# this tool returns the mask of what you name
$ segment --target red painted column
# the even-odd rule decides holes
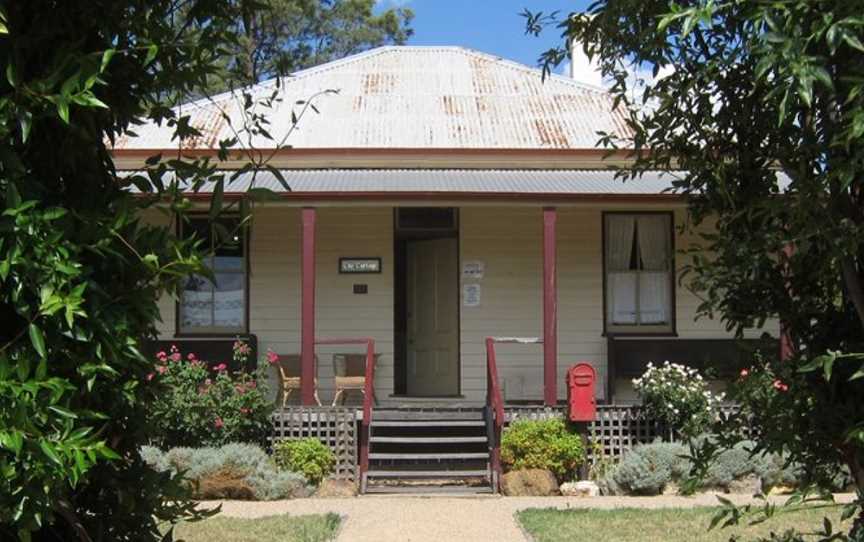
[[[557,212],[555,208],[544,208],[543,213],[543,345],[544,371],[544,405],[549,406],[557,405],[557,360],[558,356],[557,329],[557,271],[556,252],[557,238],[556,234]]]
[[[316,405],[315,398],[315,271],[315,250],[316,210],[312,208],[302,208],[301,213],[301,400],[303,405]]]

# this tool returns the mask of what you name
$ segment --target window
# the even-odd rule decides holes
[[[181,333],[246,333],[247,277],[245,232],[238,218],[222,218],[214,222],[205,217],[194,217],[182,225],[182,235],[202,240],[202,249],[207,252],[205,263],[213,273],[213,281],[203,276],[192,276],[188,278],[182,292],[178,310],[178,328]]]
[[[605,254],[605,319],[607,331],[622,333],[673,332],[673,298],[672,213],[631,214],[607,213],[604,217]]]

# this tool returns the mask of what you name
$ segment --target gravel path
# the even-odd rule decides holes
[[[589,498],[469,496],[460,497],[384,496],[368,496],[353,498],[314,498],[285,501],[260,502],[222,501],[222,515],[251,518],[288,513],[295,515],[334,512],[346,518],[337,541],[342,542],[447,542],[451,541],[468,542],[525,542],[526,538],[513,518],[516,511],[528,508],[596,508],[605,509],[625,507],[651,508],[713,506],[719,504],[714,494],[702,494],[692,497],[665,496],[657,497],[607,497]],[[741,495],[723,495],[741,505],[751,498]],[[852,501],[853,494],[838,495],[838,501]]]

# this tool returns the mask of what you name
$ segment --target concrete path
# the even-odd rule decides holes
[[[468,496],[461,497],[423,496],[366,496],[354,498],[314,498],[285,501],[261,502],[222,501],[222,515],[251,518],[282,514],[300,515],[334,512],[345,518],[338,538],[338,542],[525,542],[526,538],[514,519],[514,512],[528,508],[595,508],[606,509],[626,507],[651,508],[676,507],[717,506],[718,502],[714,494],[703,494],[692,497],[663,496],[659,497],[605,497],[591,498]],[[741,505],[751,498],[741,495],[723,495]],[[838,501],[847,502],[852,500],[853,495],[838,495]],[[784,498],[780,497],[776,502],[783,502]]]

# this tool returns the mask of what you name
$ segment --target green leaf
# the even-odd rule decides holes
[[[29,138],[30,133],[32,125],[32,114],[29,110],[18,116],[19,124],[21,129],[22,137],[22,143],[26,143]]]
[[[117,460],[121,459],[121,456],[111,449],[104,445],[104,442],[103,445],[99,450],[99,453],[103,458],[111,460]]]
[[[6,76],[9,83],[13,88],[17,86],[17,79],[14,64],[10,62],[7,66],[6,71]]]
[[[209,214],[211,220],[215,220],[221,212],[224,192],[224,179],[220,178],[214,185]]]
[[[40,357],[45,358],[46,354],[45,343],[43,334],[40,328],[35,323],[31,323],[28,329],[31,342],[35,350],[36,350]]]
[[[100,73],[104,73],[111,60],[116,52],[116,49],[108,49],[103,53],[101,61],[100,69]]]
[[[71,411],[63,407],[58,406],[54,405],[47,408],[66,418],[73,419],[77,419],[78,415]]]
[[[64,123],[69,124],[69,105],[66,99],[61,97],[57,99],[57,103],[56,104],[58,115]]]
[[[157,44],[154,43],[149,45],[147,49],[147,53],[144,62],[145,67],[154,61],[158,53],[159,48]]]
[[[40,440],[40,447],[44,454],[52,461],[62,466],[62,462],[60,458],[54,449],[48,441],[44,440]]]

